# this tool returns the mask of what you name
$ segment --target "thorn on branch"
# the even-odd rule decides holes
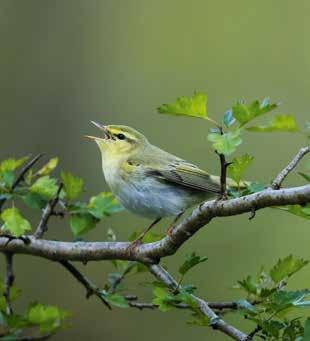
[[[250,220],[254,219],[256,215],[256,211],[255,207],[252,207],[250,214],[249,219]]]
[[[47,230],[48,229],[47,225],[49,220],[52,215],[56,215],[55,208],[59,200],[59,198],[61,191],[63,187],[63,183],[61,183],[58,188],[55,198],[49,201],[44,209],[43,208],[41,219],[34,235],[35,238],[42,238],[42,237]]]

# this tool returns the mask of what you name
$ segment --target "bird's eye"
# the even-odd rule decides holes
[[[120,133],[116,135],[118,139],[123,140],[126,138],[124,134]]]

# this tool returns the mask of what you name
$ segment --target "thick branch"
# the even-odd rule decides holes
[[[256,211],[263,208],[275,206],[299,204],[302,205],[310,202],[310,185],[278,190],[267,189],[261,192],[234,199],[222,201],[211,201],[203,203],[199,208],[194,209],[191,215],[175,226],[171,234],[166,236],[161,241],[138,246],[134,249],[130,248],[130,243],[126,242],[62,242],[47,240],[41,240],[30,237],[30,244],[26,245],[20,240],[12,240],[8,245],[6,237],[0,237],[0,251],[5,252],[5,251],[22,254],[28,254],[42,257],[53,260],[94,261],[110,259],[131,260],[139,261],[145,263],[153,263],[161,258],[173,254],[185,242],[202,227],[210,222],[213,218],[229,216],[250,212],[255,208]]]
[[[297,154],[285,168],[280,172],[272,183],[271,187],[274,189],[278,189],[280,188],[282,183],[290,172],[294,169],[304,156],[308,153],[310,153],[310,146],[308,146],[300,149],[300,150]]]
[[[229,336],[235,340],[243,341],[250,340],[246,334],[232,326],[227,323],[216,314],[210,307],[207,302],[196,296],[192,294],[192,296],[197,303],[199,308],[201,312],[208,317],[211,327],[215,329],[219,330]],[[179,288],[178,284],[170,274],[163,268],[159,265],[150,265],[149,268],[150,272],[160,281],[166,285],[173,291]]]

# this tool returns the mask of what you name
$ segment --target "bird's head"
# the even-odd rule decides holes
[[[133,154],[137,151],[144,148],[148,142],[145,136],[134,129],[130,127],[121,125],[102,125],[98,123],[91,121],[95,126],[100,129],[102,135],[100,137],[90,136],[86,136],[96,142],[104,158],[120,158]]]

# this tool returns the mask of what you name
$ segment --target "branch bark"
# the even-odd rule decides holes
[[[307,153],[310,153],[310,146],[305,147],[301,148],[294,158],[291,161],[277,176],[272,183],[271,187],[274,189],[278,189],[281,187],[282,183],[288,175],[297,165],[301,160]]]
[[[13,271],[13,254],[11,253],[6,252],[5,255],[6,264],[5,283],[5,290],[4,295],[6,303],[6,311],[8,315],[11,315],[13,312],[10,296],[11,288],[14,282],[15,278]]]
[[[207,302],[200,298],[192,294],[192,298],[196,301],[201,312],[208,317],[210,325],[213,329],[218,330],[231,337],[232,339],[242,341],[250,340],[247,334],[246,334],[234,327],[230,325],[218,316],[210,307]],[[150,272],[160,281],[163,283],[173,291],[178,290],[179,286],[177,282],[164,268],[159,265],[150,265],[149,268]]]
[[[159,259],[173,254],[190,238],[201,228],[210,222],[213,218],[218,217],[232,216],[253,211],[253,206],[256,211],[267,207],[298,204],[302,205],[310,202],[310,184],[305,186],[276,190],[269,189],[239,198],[222,201],[210,201],[204,203],[194,210],[189,216],[175,226],[171,234],[166,236],[158,242],[140,245],[133,249],[129,247],[130,242],[67,242],[37,239],[31,236],[29,238],[30,243],[26,245],[20,240],[16,239],[7,244],[7,237],[0,237],[0,252],[8,252],[38,256],[52,260],[59,260],[80,261],[85,262],[112,259],[128,260],[139,261],[145,263],[157,263]]]

